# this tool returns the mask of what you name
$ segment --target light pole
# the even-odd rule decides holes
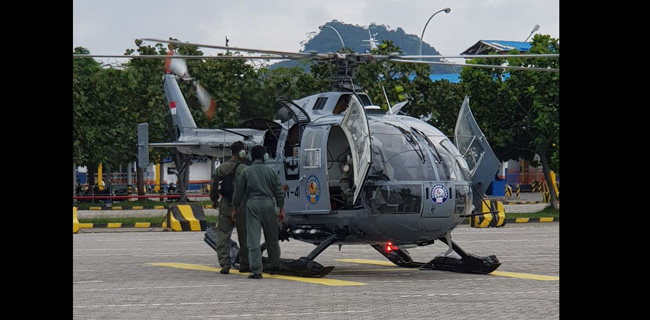
[[[342,49],[346,48],[343,40],[340,34],[334,27],[330,26],[321,25],[320,24],[319,29],[322,30],[327,27],[328,28],[330,28],[334,30],[338,36],[342,44]]]
[[[540,29],[540,26],[536,24],[529,35],[524,42],[528,42],[527,41],[533,33]]]
[[[446,8],[441,10],[440,10],[431,15],[424,27],[422,32],[419,49],[419,55],[422,55],[422,49],[423,39],[424,33],[429,22],[436,14],[441,12],[444,11],[445,13],[449,13],[451,10],[450,8]]]

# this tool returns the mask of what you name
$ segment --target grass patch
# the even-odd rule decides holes
[[[506,219],[527,218],[535,218],[548,217],[559,218],[559,209],[555,209],[551,207],[553,206],[549,206],[538,212],[526,213],[512,213],[506,212]]]

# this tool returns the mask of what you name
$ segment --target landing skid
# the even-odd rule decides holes
[[[436,257],[427,263],[417,262],[413,261],[411,257],[407,251],[401,248],[388,253],[385,252],[382,246],[378,245],[371,245],[379,252],[392,262],[401,267],[416,268],[420,270],[439,270],[466,273],[487,274],[492,272],[498,268],[501,264],[497,258],[493,255],[483,257],[467,253],[454,242],[450,239],[440,238],[440,240],[447,244],[451,243],[450,250],[443,256]],[[460,258],[447,255],[452,251],[456,252]]]
[[[279,264],[279,270],[274,271],[275,274],[296,276],[305,277],[320,278],[330,273],[334,268],[334,266],[330,266],[326,267],[313,260],[322,252],[333,243],[344,238],[337,234],[332,234],[320,244],[305,257],[302,257],[298,259],[285,259],[281,258]],[[271,271],[266,264],[268,259],[264,256],[262,260],[264,267],[264,271],[271,273]],[[264,251],[266,247],[265,242],[261,247],[262,251]]]
[[[334,268],[334,266],[325,267],[312,260],[319,254],[327,248],[327,247],[341,238],[336,235],[332,235],[311,252],[307,257],[302,257],[298,259],[286,259],[280,258],[279,266],[279,270],[272,271],[268,266],[268,257],[262,257],[263,271],[265,272],[283,275],[317,278],[323,277],[331,272]],[[239,269],[239,249],[236,242],[230,239],[230,245],[231,249],[230,254],[232,266]],[[204,240],[216,253],[216,228],[211,227],[205,232]],[[267,247],[264,242],[261,246],[262,253]]]

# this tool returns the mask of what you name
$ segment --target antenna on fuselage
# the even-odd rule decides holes
[[[389,114],[393,114],[393,112],[391,106],[391,105],[387,96],[384,86],[382,84],[382,89],[386,100]]]

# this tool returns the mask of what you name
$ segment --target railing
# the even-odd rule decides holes
[[[74,202],[109,203],[117,201],[136,201],[139,199],[147,199],[155,201],[174,201],[181,197],[177,190],[166,185],[160,185],[160,191],[156,192],[153,185],[144,185],[147,192],[143,195],[138,195],[137,188],[132,186],[120,185],[114,185],[112,186],[104,186],[102,191],[97,185],[90,189],[86,189],[82,186],[78,186],[73,197]],[[199,185],[196,187],[186,191],[186,198],[191,201],[205,201],[209,196],[209,188],[205,185]]]

